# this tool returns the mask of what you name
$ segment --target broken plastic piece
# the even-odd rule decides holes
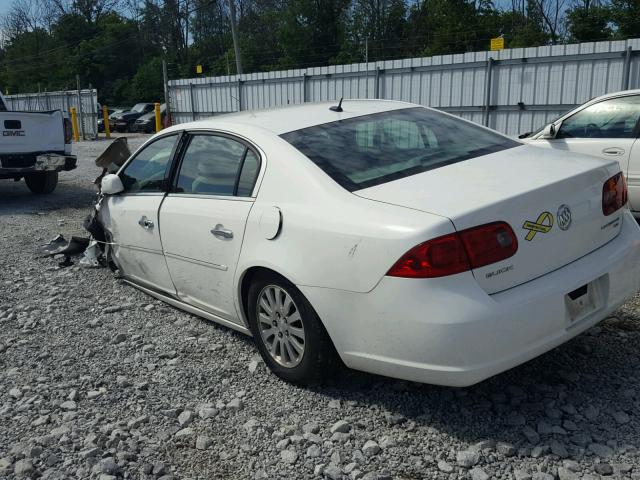
[[[98,167],[102,167],[103,169],[102,173],[94,180],[94,184],[98,185],[99,190],[102,178],[107,174],[117,172],[119,169],[126,161],[130,157],[131,153],[128,146],[126,138],[121,137],[114,140],[96,160],[95,162]]]
[[[125,137],[120,137],[115,139],[95,161],[96,166],[105,168],[111,172],[116,171],[124,164],[131,154]]]
[[[57,251],[60,250],[66,246],[68,242],[60,233],[48,243],[42,245],[38,247],[38,252],[44,256],[54,255],[61,252]]]
[[[79,265],[84,268],[97,268],[102,266],[99,260],[101,253],[98,242],[93,240],[86,249],[83,256],[79,262]]]
[[[96,209],[93,210],[85,219],[83,223],[84,228],[91,234],[92,238],[98,241],[101,245],[100,247],[103,252],[104,250],[104,245],[106,241],[106,238],[104,229],[98,218],[98,215]]]
[[[38,247],[38,252],[44,256],[53,256],[57,254],[74,255],[83,252],[89,244],[89,238],[72,236],[71,240],[67,240],[61,235],[59,235],[47,244]]]

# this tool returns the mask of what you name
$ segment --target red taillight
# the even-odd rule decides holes
[[[72,139],[72,127],[71,122],[68,118],[64,118],[63,120],[64,138],[65,144],[67,144],[71,143]]]
[[[495,222],[464,230],[460,232],[439,237],[416,246],[403,255],[386,274],[390,276],[410,278],[432,278],[450,275],[481,267],[503,260],[512,256],[516,253],[518,246],[517,238],[509,225],[504,222]]]
[[[610,215],[620,209],[627,203],[628,195],[626,182],[622,173],[620,172],[606,181],[603,186],[602,201],[602,210],[604,215],[606,216]]]

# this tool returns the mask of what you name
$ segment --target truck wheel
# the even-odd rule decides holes
[[[54,191],[58,182],[58,172],[44,172],[42,173],[36,173],[25,175],[25,181],[27,186],[33,193],[40,194],[48,194]]]

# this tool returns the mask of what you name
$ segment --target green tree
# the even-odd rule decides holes
[[[582,6],[578,6],[571,9],[566,13],[567,19],[567,27],[569,34],[569,40],[576,42],[580,42],[604,40],[611,37],[613,33],[611,26],[613,18],[612,11],[608,6],[588,5]]]
[[[612,0],[611,11],[612,17],[617,27],[617,35],[622,38],[640,37],[640,1],[636,0]]]

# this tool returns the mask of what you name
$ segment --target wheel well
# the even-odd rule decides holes
[[[240,305],[242,309],[242,314],[245,320],[248,318],[248,294],[250,286],[253,280],[258,274],[263,273],[267,273],[274,274],[286,279],[286,278],[279,273],[271,269],[264,267],[251,267],[245,272],[241,282],[240,291]]]
[[[245,272],[240,285],[240,304],[242,311],[242,315],[248,327],[248,295],[249,289],[254,278],[261,273],[267,273],[276,275],[292,283],[291,281],[277,271],[264,267],[251,267]],[[336,350],[335,345],[324,324],[321,318],[318,316],[321,326],[329,338],[329,342],[339,362],[341,362],[340,356]],[[314,309],[312,305],[310,305],[313,310]]]

